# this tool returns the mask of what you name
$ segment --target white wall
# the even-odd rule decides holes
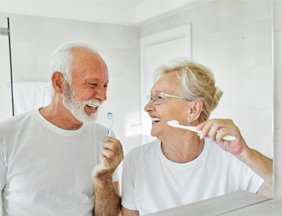
[[[194,5],[198,4],[199,0],[176,0],[178,1],[172,0],[155,1],[149,0],[142,0],[142,1],[136,3],[136,16],[135,14],[136,19],[136,23],[142,23],[152,19],[157,19],[162,16],[167,16],[168,13],[175,13],[175,11],[178,11],[182,9],[180,8],[184,8],[188,5]],[[208,0],[201,0],[201,2],[206,1]]]
[[[274,153],[275,159],[274,161],[275,165],[275,194],[276,198],[282,199],[282,141],[282,85],[281,87],[282,79],[282,60],[281,62],[282,56],[282,1],[275,0],[274,3],[274,60],[275,82],[275,92],[274,127],[274,132],[275,144],[274,149],[275,155]]]
[[[110,111],[114,114],[115,122],[113,128],[116,134],[122,141],[125,146],[125,152],[130,143],[140,143],[140,120],[139,97],[140,93],[139,76],[139,31],[137,27],[131,27],[119,25],[102,24],[76,21],[53,18],[49,18],[9,14],[11,26],[12,49],[14,81],[49,81],[49,73],[48,71],[49,57],[52,52],[57,46],[66,41],[77,40],[88,41],[98,48],[104,57],[108,66],[110,77],[110,81],[108,93],[108,99],[100,111],[98,121],[106,124],[106,112]],[[2,51],[2,45],[7,46],[1,37],[1,46],[0,57],[5,56],[1,61],[1,84],[0,91],[1,101],[3,101],[3,95],[8,96],[9,92],[3,91],[2,78],[5,78],[5,82],[9,81],[9,66],[7,62],[7,47]],[[5,116],[10,116],[10,99],[3,103],[1,102],[0,112],[2,120]],[[6,19],[7,14],[0,13],[0,20]],[[3,71],[2,61],[5,66]],[[6,106],[7,110],[3,110]]]
[[[67,0],[58,0],[54,1],[46,0],[0,0],[0,8],[1,12],[12,13],[35,16],[61,18],[85,21],[97,22],[102,23],[135,24],[135,0],[131,1],[125,0],[96,0],[92,1],[86,0]]]
[[[153,19],[181,9],[188,5],[202,3],[210,0],[161,0],[157,1],[147,0],[81,0],[70,0],[66,2],[65,0],[58,0],[54,1],[46,0],[0,0],[0,10],[1,12],[35,16],[71,19],[74,20],[86,21],[100,23],[106,23],[126,25],[136,25],[141,22],[145,22],[149,19]]]
[[[211,117],[217,117],[232,118],[239,127],[249,145],[272,157],[273,151],[273,81],[272,48],[272,18],[271,1],[220,1],[210,1],[183,11],[178,14],[158,20],[142,26],[140,31],[141,37],[148,36],[158,32],[174,28],[188,23],[192,23],[192,58],[197,61],[211,68],[213,71],[219,87],[223,90],[224,94],[219,106]]]

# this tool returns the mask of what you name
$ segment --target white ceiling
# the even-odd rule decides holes
[[[62,18],[85,21],[107,23],[130,25],[138,25],[159,16],[162,16],[170,12],[179,10],[184,7],[190,6],[196,2],[201,2],[206,0],[0,0],[0,12],[23,14],[30,15],[51,17]]]

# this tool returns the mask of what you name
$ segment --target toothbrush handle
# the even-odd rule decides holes
[[[236,139],[237,138],[231,135],[227,135],[223,137],[223,140],[230,141],[235,141]]]
[[[108,134],[106,135],[111,136],[112,136],[112,130],[110,129],[108,129]]]

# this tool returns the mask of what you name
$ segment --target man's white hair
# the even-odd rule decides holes
[[[70,42],[64,43],[55,49],[51,56],[49,68],[50,74],[52,74],[57,71],[58,72],[62,73],[67,83],[71,84],[72,78],[72,67],[71,69],[72,63],[72,58],[73,50],[77,48],[84,48],[89,50],[94,53],[98,53],[98,52],[90,43],[84,42],[79,42],[73,41],[75,42]]]

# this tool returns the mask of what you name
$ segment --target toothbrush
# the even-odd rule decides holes
[[[168,125],[172,127],[184,129],[192,131],[197,133],[201,133],[201,131],[196,129],[196,126],[190,126],[180,125],[178,121],[176,120],[171,120],[167,122]],[[228,141],[233,141],[237,138],[231,135],[227,135],[225,136],[221,139]]]
[[[110,122],[110,124],[108,128],[108,136],[111,136],[112,134],[113,119],[113,113],[109,112],[107,113],[107,117]]]

